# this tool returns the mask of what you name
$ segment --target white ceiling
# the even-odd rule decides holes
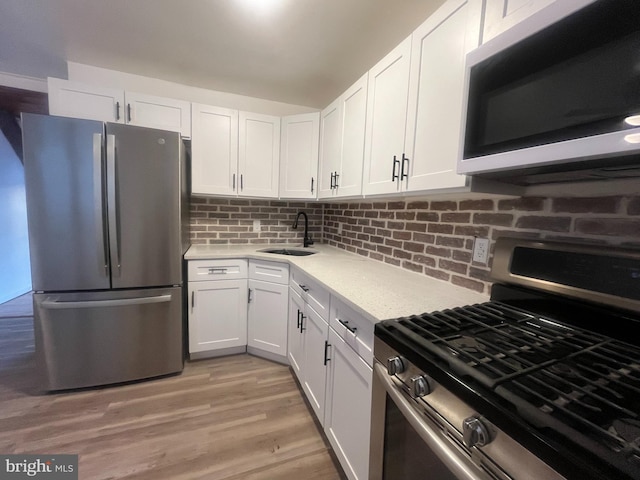
[[[171,81],[194,86],[320,108],[324,107],[409,34],[445,0],[0,0],[0,71],[36,76],[65,76],[67,60]],[[260,7],[274,2],[272,10]]]

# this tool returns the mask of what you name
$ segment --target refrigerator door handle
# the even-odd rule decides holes
[[[102,250],[102,257],[98,259],[99,269],[108,277],[109,273],[107,255],[107,242],[105,224],[103,198],[103,182],[102,159],[102,134],[96,132],[93,136],[93,169],[94,211],[96,226],[95,232],[96,234],[96,241],[99,246],[99,251]]]
[[[119,224],[117,193],[116,165],[115,150],[115,135],[107,135],[107,141],[106,145],[107,155],[107,182],[109,229],[109,238],[111,254],[112,270],[112,275],[116,276],[120,276],[121,270],[121,264],[119,248],[119,234],[118,230]]]
[[[100,300],[76,301],[67,301],[45,300],[40,304],[42,308],[51,309],[66,309],[89,308],[116,307],[170,302],[172,299],[172,294],[165,294],[167,295],[162,295],[147,297],[143,297],[124,299]]]

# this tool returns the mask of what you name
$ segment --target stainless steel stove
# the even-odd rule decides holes
[[[500,282],[493,285],[490,302],[381,322],[376,326],[371,455],[371,478],[390,479],[436,478],[499,479],[593,479],[597,478],[640,479],[640,250],[505,238],[497,240],[491,276]]]

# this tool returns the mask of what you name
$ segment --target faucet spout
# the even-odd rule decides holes
[[[296,217],[292,226],[293,229],[297,229],[298,224],[298,220],[301,214],[304,218],[304,230],[303,247],[307,247],[314,244],[314,242],[309,235],[308,230],[308,217],[305,211],[301,211],[297,213]]]

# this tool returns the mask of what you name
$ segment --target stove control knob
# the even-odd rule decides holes
[[[406,368],[404,362],[401,357],[397,356],[387,359],[387,371],[389,375],[395,375],[404,372]]]
[[[463,420],[463,440],[465,445],[470,448],[474,446],[483,446],[491,442],[492,438],[491,438],[489,430],[479,417],[470,417]]]
[[[431,393],[431,386],[428,377],[422,375],[418,375],[420,376],[415,376],[410,379],[410,388],[412,398],[417,398],[425,396]]]

